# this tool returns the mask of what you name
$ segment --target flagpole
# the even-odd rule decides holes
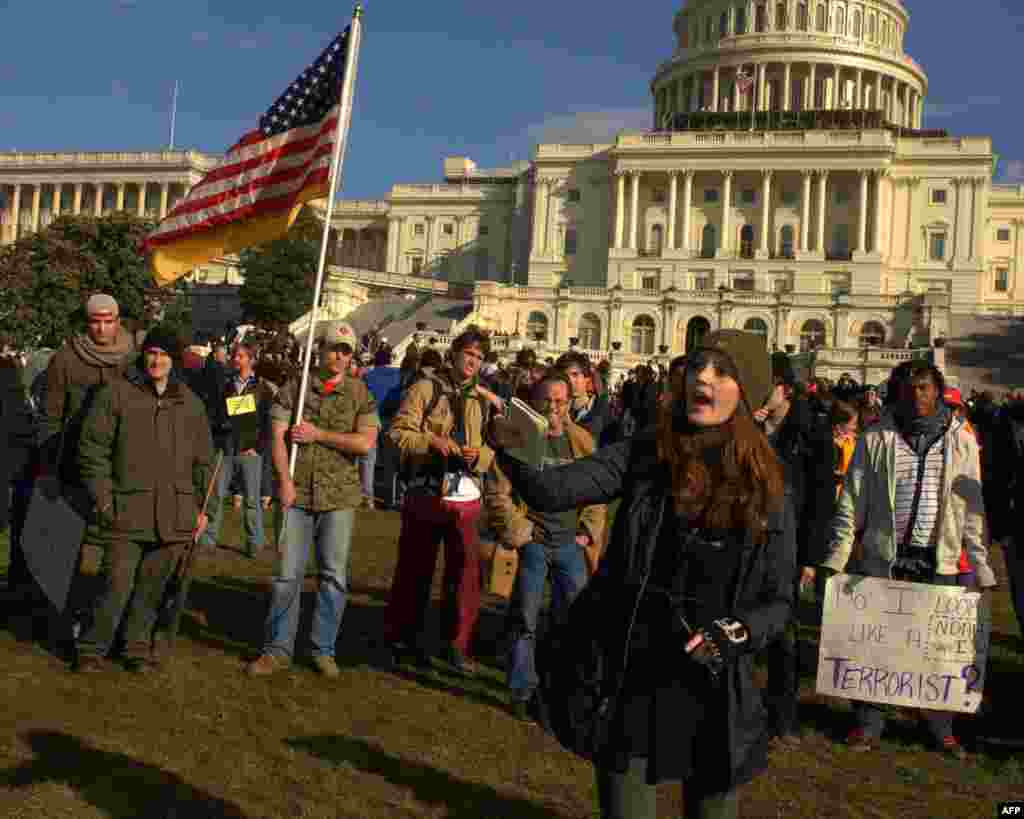
[[[328,196],[315,286],[296,410],[296,423],[302,423],[316,329],[317,317],[325,270],[332,213],[350,128],[360,42],[362,7],[357,3],[354,11],[347,44],[343,83],[339,102],[338,127],[332,162]],[[298,446],[293,440],[289,459],[289,477],[293,477],[297,458]]]
[[[175,80],[174,88],[172,98],[172,107],[170,123],[169,146],[169,150],[173,150],[174,148],[176,108],[178,93],[178,81]]]

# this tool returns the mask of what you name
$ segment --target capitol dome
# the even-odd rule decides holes
[[[910,15],[899,0],[689,0],[676,16],[674,24],[677,48],[672,59],[660,65],[650,87],[655,100],[655,128],[664,127],[673,115],[702,112],[764,111],[880,111],[885,123],[903,128],[920,129],[928,81],[924,70],[902,49]]]

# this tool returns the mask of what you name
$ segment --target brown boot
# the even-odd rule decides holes
[[[268,676],[287,668],[290,664],[290,658],[267,654],[263,654],[255,660],[249,663],[246,667],[246,674],[253,677]]]

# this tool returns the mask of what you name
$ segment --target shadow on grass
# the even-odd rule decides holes
[[[75,790],[81,798],[114,819],[245,819],[246,814],[236,805],[186,783],[178,776],[157,766],[142,762],[123,754],[95,748],[77,737],[55,731],[34,731],[24,736],[37,758],[16,768],[0,771],[0,786],[15,789],[54,783],[66,784]]]
[[[381,777],[398,788],[411,790],[416,800],[429,807],[424,813],[434,814],[433,806],[444,806],[446,819],[479,819],[483,817],[515,817],[519,819],[550,819],[561,816],[550,807],[499,791],[489,785],[468,781],[418,761],[401,757],[363,739],[331,734],[286,739],[289,746],[338,765],[347,765],[366,773]]]

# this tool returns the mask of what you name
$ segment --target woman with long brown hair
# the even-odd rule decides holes
[[[508,424],[496,419],[491,433],[502,470],[529,508],[552,513],[621,499],[608,550],[598,571],[537,655],[542,682],[537,714],[567,748],[595,763],[603,819],[655,819],[655,784],[669,780],[682,780],[687,817],[736,817],[737,788],[766,767],[767,728],[752,675],[754,654],[784,628],[793,605],[795,566],[795,526],[780,462],[751,417],[772,389],[770,362],[761,337],[728,329],[711,334],[689,358],[684,380],[653,426],[632,438],[561,468],[537,471],[499,450],[516,442]]]

